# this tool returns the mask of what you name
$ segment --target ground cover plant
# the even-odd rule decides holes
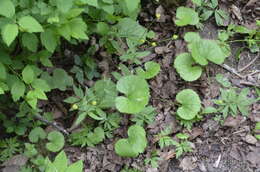
[[[169,1],[113,0],[0,0],[0,140],[0,170],[11,168],[15,171],[30,172],[53,172],[109,171],[130,172],[152,170],[162,170],[162,164],[172,159],[187,162],[186,155],[190,157],[197,146],[192,142],[198,137],[204,138],[200,128],[207,128],[207,121],[213,119],[225,127],[228,120],[242,116],[248,121],[254,119],[253,123],[243,130],[248,135],[243,141],[252,145],[259,144],[259,123],[258,118],[252,115],[259,113],[259,86],[256,75],[260,71],[253,69],[249,75],[239,74],[252,65],[254,61],[239,72],[226,65],[226,59],[233,57],[232,43],[244,43],[243,49],[251,53],[258,53],[254,59],[257,63],[259,52],[259,20],[254,20],[255,28],[248,28],[238,23],[224,24],[229,18],[227,12],[221,9],[220,2],[216,0]],[[222,26],[215,38],[204,37],[201,33],[206,22],[212,18],[216,26]],[[237,76],[241,80],[232,82],[221,74],[215,75],[214,66],[223,68]],[[209,88],[214,82],[218,82],[217,90],[213,93],[204,88]],[[215,92],[221,93],[210,97]],[[171,27],[163,26],[170,23]],[[147,4],[152,6],[147,8]]]

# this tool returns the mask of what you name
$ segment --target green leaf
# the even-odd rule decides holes
[[[96,127],[94,130],[94,132],[92,132],[88,135],[88,139],[92,141],[90,142],[95,145],[103,141],[105,137],[105,134],[103,128],[99,127]]]
[[[34,79],[35,76],[34,71],[32,67],[33,66],[28,65],[23,69],[22,73],[22,77],[24,82],[28,84],[32,83]]]
[[[75,18],[71,20],[69,24],[70,28],[71,35],[73,38],[80,39],[88,39],[88,36],[86,35],[87,27],[86,23],[80,18]]]
[[[184,40],[189,43],[196,42],[196,41],[200,41],[201,40],[200,35],[196,32],[187,32],[186,34],[185,32]]]
[[[151,61],[150,62],[146,62],[145,65],[146,72],[145,70],[144,72],[141,68],[137,68],[137,74],[140,76],[144,77],[146,79],[150,79],[156,76],[160,71],[160,65],[158,63]]]
[[[73,1],[75,0],[66,0],[66,2],[63,1],[65,0],[55,0],[58,10],[62,12],[63,13],[67,13],[72,7],[73,5]]]
[[[86,3],[84,4],[87,4],[94,7],[99,7],[98,4],[98,0],[81,0]]]
[[[2,33],[1,31],[3,40],[7,45],[7,46],[11,46],[9,45],[14,41],[18,34],[18,26],[15,24],[6,24],[2,29]]]
[[[40,34],[41,41],[44,46],[48,51],[53,53],[54,52],[56,48],[58,43],[57,40],[56,36],[53,30],[49,29],[46,29],[45,31],[41,33],[41,36]]]
[[[107,35],[109,33],[110,29],[108,24],[104,22],[98,22],[96,28],[96,32],[101,35]]]
[[[137,10],[139,6],[140,2],[140,0],[124,0],[125,3],[129,13],[131,13]]]
[[[50,52],[46,50],[43,50],[39,52],[37,56],[39,57],[40,61],[42,64],[43,65],[47,67],[53,67],[53,65],[49,58],[51,57],[52,53],[50,53]]]
[[[206,65],[208,64],[208,60],[216,64],[222,64],[227,56],[228,54],[223,51],[222,49],[215,40],[214,40],[201,39],[197,41],[193,41],[188,44],[189,51],[191,52],[192,57],[195,61],[195,62],[200,64],[201,65]]]
[[[21,17],[18,21],[18,23],[22,29],[26,32],[32,33],[37,32],[42,32],[44,31],[40,23],[34,18],[30,16],[25,16]]]
[[[177,94],[176,99],[177,102],[181,104],[181,108],[180,106],[177,110],[177,115],[183,119],[186,120],[191,120],[197,115],[201,108],[201,102],[199,97],[197,93],[190,89],[185,89],[183,90]]]
[[[37,127],[35,128],[30,132],[28,137],[31,142],[33,143],[37,143],[39,140],[40,139],[44,139],[46,138],[46,134],[44,130],[40,127]]]
[[[125,38],[126,38],[132,41],[137,45],[141,45],[143,43],[139,40],[145,40],[146,38],[147,29],[142,26],[139,24],[134,20],[130,18],[124,18],[120,20],[116,26],[116,27],[118,30],[118,36]]]
[[[139,153],[143,153],[147,145],[146,134],[145,130],[140,126],[138,125],[132,125],[128,130],[128,134],[129,138],[127,139],[121,139],[116,142],[115,146],[115,150],[118,155],[125,157],[134,157],[138,156]]]
[[[47,149],[52,152],[57,152],[63,148],[64,144],[64,138],[63,134],[59,133],[61,132],[55,131],[53,131],[49,133],[47,137],[47,138],[50,142],[47,143],[46,146]]]
[[[97,106],[101,108],[105,108],[114,107],[115,105],[115,100],[117,96],[118,92],[117,94],[116,84],[115,84],[110,80],[100,80],[96,82],[94,86],[95,95],[97,99]]]
[[[175,60],[174,62],[174,66],[178,73],[180,74],[181,78],[185,80],[186,81],[194,81],[198,79],[201,76],[202,72],[202,68],[199,66],[194,66],[195,62],[192,58],[190,54],[188,53],[183,53],[179,55],[178,55]]]
[[[83,161],[81,160],[78,161],[70,165],[65,171],[66,172],[82,172],[83,170]]]
[[[203,109],[204,110],[200,113],[205,114],[217,113],[218,111],[216,108],[212,107],[205,107],[207,108]]]
[[[216,77],[217,82],[219,83],[224,87],[231,87],[231,83],[229,82],[228,78],[225,77],[221,74],[217,74]]]
[[[7,75],[5,66],[0,62],[0,80],[5,80]]]
[[[25,87],[24,83],[19,80],[18,80],[12,85],[11,90],[12,97],[14,101],[18,101],[20,98],[21,97],[23,96],[25,91]]]
[[[10,0],[1,0],[0,3],[0,15],[10,18],[15,14],[15,7],[12,1]]]
[[[175,20],[175,24],[178,26],[195,25],[199,23],[199,20],[198,13],[194,10],[190,8],[183,7],[179,7],[177,8],[176,17],[177,19]]]
[[[31,33],[24,33],[22,36],[22,42],[23,46],[27,48],[29,50],[33,52],[36,52],[38,47],[38,41],[39,43],[37,36],[35,34]]]
[[[202,2],[202,0],[192,0],[192,2],[198,6],[201,6]]]
[[[53,164],[58,172],[64,172],[67,168],[68,164],[68,160],[66,155],[64,151],[61,151],[55,158],[54,162],[53,163]]]
[[[42,79],[36,79],[31,83],[33,84],[31,84],[33,88],[42,90],[44,92],[49,92],[51,90],[50,87],[46,81]]]
[[[126,76],[121,78],[117,83],[117,90],[126,95],[126,97],[122,96],[117,97],[116,100],[116,107],[120,112],[125,113],[134,114],[139,112],[143,110],[146,105],[148,104],[149,98],[149,87],[147,83],[143,78],[138,76],[130,75],[131,76]]]
[[[53,76],[51,81],[53,84],[53,89],[56,88],[60,89],[61,91],[65,91],[67,87],[68,86],[72,86],[73,82],[73,81],[72,77],[69,76],[66,71],[62,69],[56,68],[53,72]]]

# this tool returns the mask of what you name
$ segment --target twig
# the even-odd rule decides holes
[[[253,60],[246,65],[240,69],[238,69],[238,72],[241,72],[245,70],[255,62],[259,57],[258,54]]]
[[[240,74],[233,68],[232,68],[229,66],[225,64],[223,64],[219,66],[221,66],[221,67],[234,74],[243,79],[246,77]]]
[[[63,128],[57,125],[57,123],[55,122],[48,121],[48,120],[38,114],[35,114],[34,117],[39,120],[47,124],[52,126],[61,132],[66,135],[69,135],[69,132]]]
[[[260,85],[259,84],[247,81],[240,81],[240,84],[248,86],[251,86],[260,88]]]
[[[219,165],[221,158],[221,153],[218,157],[217,161],[213,164],[213,167],[218,168],[219,166]]]

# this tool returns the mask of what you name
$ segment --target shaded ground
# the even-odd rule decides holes
[[[153,60],[160,63],[162,70],[155,79],[150,81],[151,91],[151,104],[156,108],[158,113],[154,124],[147,126],[147,131],[148,139],[150,143],[147,152],[134,159],[122,158],[115,155],[113,147],[116,140],[106,140],[105,143],[93,148],[82,149],[76,148],[67,148],[67,151],[71,153],[71,157],[77,159],[80,157],[86,161],[86,172],[103,171],[120,171],[123,166],[127,166],[134,167],[147,172],[180,172],[184,171],[205,172],[255,172],[260,171],[260,143],[251,139],[251,132],[255,122],[260,121],[260,105],[255,103],[252,108],[248,119],[241,116],[234,118],[228,118],[223,126],[213,119],[214,115],[205,117],[203,121],[197,123],[191,132],[184,129],[177,125],[177,121],[174,114],[176,107],[172,104],[178,91],[187,88],[191,88],[199,92],[203,101],[204,105],[212,105],[210,100],[219,97],[219,87],[214,78],[217,73],[222,73],[232,82],[233,86],[241,88],[250,86],[247,82],[260,84],[260,78],[259,74],[250,75],[244,78],[240,78],[219,66],[213,65],[208,66],[203,75],[198,81],[190,83],[185,82],[178,77],[172,65],[175,56],[180,53],[186,51],[185,43],[180,39],[173,41],[164,41],[168,38],[171,38],[173,34],[178,34],[181,38],[186,31],[193,31],[193,28],[176,28],[172,21],[172,17],[176,8],[172,7],[168,8],[160,7],[152,3],[148,3],[142,8],[146,9],[140,14],[140,22],[144,25],[156,32],[157,36],[153,41],[157,42],[158,46],[148,49],[152,50],[152,54],[144,58],[143,61]],[[154,141],[152,136],[156,134],[167,126],[172,126],[173,129],[172,134],[179,132],[185,132],[190,134],[193,144],[194,152],[186,155],[177,160],[174,157],[174,152],[172,147],[166,148],[160,151],[158,146]],[[256,7],[258,2],[245,6],[244,1],[236,1],[236,3],[220,4],[223,9],[228,11],[231,17],[230,23],[241,24],[252,27],[254,21],[257,17],[258,10],[249,6]],[[240,73],[244,76],[260,69],[260,58],[255,59],[259,54],[252,54],[246,49],[242,52],[239,61],[235,56],[237,50],[246,45],[243,43],[231,43],[232,54],[225,63],[239,71],[254,59],[254,63]],[[216,39],[218,29],[213,19],[208,21],[200,32],[202,37],[212,39]],[[158,150],[159,154],[162,159],[159,163],[159,168],[155,169],[148,167],[144,167],[144,158],[149,157],[152,150]],[[121,133],[126,133],[127,127],[114,132],[118,136],[125,136]],[[156,20],[154,14],[159,11],[161,14],[161,18]],[[239,14],[233,11],[235,7],[241,9]],[[251,96],[254,96],[254,89],[251,89]]]
[[[162,70],[156,77],[150,81],[151,91],[151,105],[156,108],[158,114],[154,123],[146,128],[149,142],[149,146],[145,149],[148,151],[134,159],[128,158],[122,158],[116,155],[114,151],[114,145],[117,139],[107,139],[102,143],[93,148],[66,147],[65,150],[73,162],[81,158],[85,163],[85,172],[118,172],[125,166],[135,167],[146,172],[180,172],[184,171],[201,172],[260,172],[260,141],[256,142],[251,136],[251,132],[254,126],[255,122],[260,122],[260,104],[255,103],[251,108],[249,118],[245,118],[241,116],[235,118],[229,117],[222,126],[213,119],[215,115],[208,115],[201,121],[195,124],[191,132],[179,126],[175,117],[176,107],[172,103],[175,99],[176,94],[181,90],[185,88],[191,88],[200,94],[202,101],[205,106],[212,105],[211,99],[216,99],[219,95],[219,91],[220,85],[216,83],[214,78],[218,73],[222,73],[231,81],[232,85],[240,88],[251,87],[251,98],[255,95],[254,90],[249,83],[260,84],[260,73],[249,75],[244,78],[240,78],[224,69],[220,66],[210,65],[206,68],[202,76],[198,81],[190,83],[184,82],[178,75],[172,65],[175,56],[186,50],[185,42],[181,39],[186,31],[196,31],[193,27],[177,28],[172,21],[176,8],[173,6],[161,7],[157,4],[148,1],[143,7],[143,11],[140,15],[140,23],[156,32],[157,37],[153,41],[157,43],[157,47],[152,47],[148,45],[141,48],[151,50],[152,54],[144,58],[142,62],[153,60],[159,62]],[[176,161],[173,146],[160,150],[157,143],[155,143],[153,136],[168,126],[172,126],[172,137],[175,133],[182,132],[188,133],[191,137],[192,146],[195,152],[187,154]],[[230,2],[226,4],[220,1],[220,6],[230,14],[231,20],[226,22],[240,24],[252,27],[255,19],[259,17],[259,2],[251,0],[246,2],[242,1]],[[255,60],[253,64],[247,67],[239,73],[244,76],[260,69],[260,53],[251,54],[246,48],[241,54],[239,60],[235,56],[237,50],[241,47],[247,46],[243,43],[231,43],[232,54],[225,63],[231,67],[238,70],[242,69],[253,60]],[[225,29],[216,27],[214,19],[208,21],[200,32],[202,37],[210,39],[216,39],[218,29]],[[100,52],[99,57],[107,57],[98,65],[104,76],[116,68],[117,62],[110,58]],[[55,92],[51,102],[57,109],[53,111],[57,118],[63,114],[68,114],[66,107],[61,103],[66,96],[65,94],[55,98]],[[158,150],[159,154],[162,159],[159,163],[159,168],[155,169],[150,167],[144,166],[144,159],[150,156],[152,150]],[[124,137],[127,132],[127,116],[123,116],[122,127],[115,131],[116,138]],[[171,38],[173,34],[177,34],[181,38],[175,41],[167,41],[166,38]],[[155,19],[155,12],[160,12],[161,18]],[[71,124],[73,121],[68,121],[64,124],[67,129],[66,123]],[[71,56],[71,52],[67,52],[67,57]],[[70,61],[73,58],[66,58]],[[73,62],[66,62],[67,65]],[[239,13],[234,9],[239,9]],[[88,85],[94,84],[90,82]],[[43,106],[48,106],[43,103]],[[188,2],[187,5],[192,4]]]

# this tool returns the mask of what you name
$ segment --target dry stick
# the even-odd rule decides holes
[[[241,72],[247,69],[248,67],[251,66],[259,57],[258,55],[252,61],[240,69],[238,69],[238,72]],[[259,54],[259,53],[258,53]]]
[[[69,135],[69,132],[63,128],[59,126],[58,126],[56,122],[53,122],[49,121],[43,117],[37,114],[35,114],[34,117],[39,120],[47,124],[52,126],[61,132],[66,135]]]
[[[232,73],[236,75],[240,78],[244,79],[246,77],[240,74],[233,68],[225,64],[223,64],[219,66],[221,66],[221,67]]]

